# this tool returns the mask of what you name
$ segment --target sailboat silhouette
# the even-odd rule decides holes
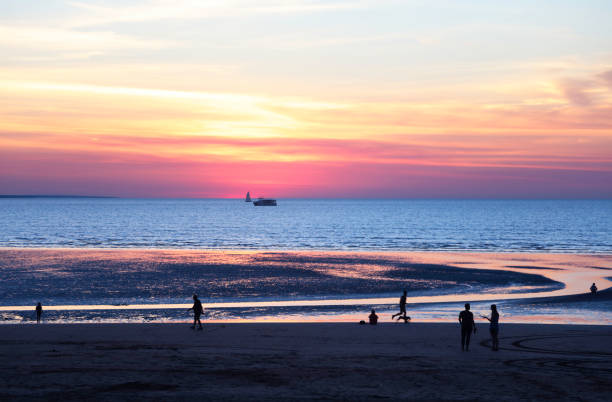
[[[252,200],[250,196],[250,192],[247,192],[245,202],[252,202]]]

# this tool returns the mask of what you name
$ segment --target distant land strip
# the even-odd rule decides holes
[[[113,196],[100,196],[80,195],[18,195],[8,194],[4,195],[0,194],[0,198],[120,198]]]

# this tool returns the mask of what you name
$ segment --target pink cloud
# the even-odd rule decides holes
[[[413,197],[421,198],[436,197],[525,197],[530,198],[553,197],[573,198],[612,197],[612,169],[597,171],[568,168],[564,169],[512,167],[432,166],[400,163],[356,162],[259,162],[239,161],[228,162],[214,161],[182,161],[149,156],[108,154],[90,151],[81,153],[35,151],[0,152],[1,162],[0,185],[5,193],[33,193],[110,195],[140,197],[240,197],[247,189],[258,195],[272,195],[278,197]]]

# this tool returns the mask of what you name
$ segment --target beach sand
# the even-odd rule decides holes
[[[125,400],[132,399],[177,400],[266,400],[334,399],[351,400],[392,399],[430,400],[610,400],[612,387],[612,326],[588,326],[521,324],[501,324],[500,351],[492,352],[489,346],[487,325],[480,324],[469,352],[461,352],[458,323],[385,323],[375,326],[346,323],[297,323],[207,324],[204,331],[192,331],[187,324],[123,324],[11,325],[0,326],[0,400]]]

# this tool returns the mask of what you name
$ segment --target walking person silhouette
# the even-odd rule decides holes
[[[40,324],[42,313],[42,306],[40,302],[38,302],[35,309],[37,318],[37,324]]]
[[[198,295],[193,295],[194,304],[189,310],[188,308],[188,312],[192,310],[193,310],[194,314],[194,321],[192,327],[191,325],[191,329],[195,329],[196,323],[197,321],[198,325],[199,323],[198,330],[202,330],[203,328],[200,319],[200,317],[203,311],[203,307],[200,301],[197,296]]]
[[[406,304],[407,292],[408,291],[404,290],[399,302],[400,312],[392,315],[392,320],[397,316],[399,316],[398,321],[403,318],[406,323],[409,318],[407,317],[406,308]]]
[[[472,312],[470,312],[470,304],[466,302],[465,306],[465,310],[460,312],[458,321],[461,325],[461,346],[462,350],[468,351],[472,331],[476,334],[476,328]]]
[[[480,316],[486,319],[491,323],[489,328],[492,339],[492,351],[499,351],[499,342],[498,338],[499,328],[499,314],[496,305],[492,303],[491,308],[491,318],[484,316]]]

